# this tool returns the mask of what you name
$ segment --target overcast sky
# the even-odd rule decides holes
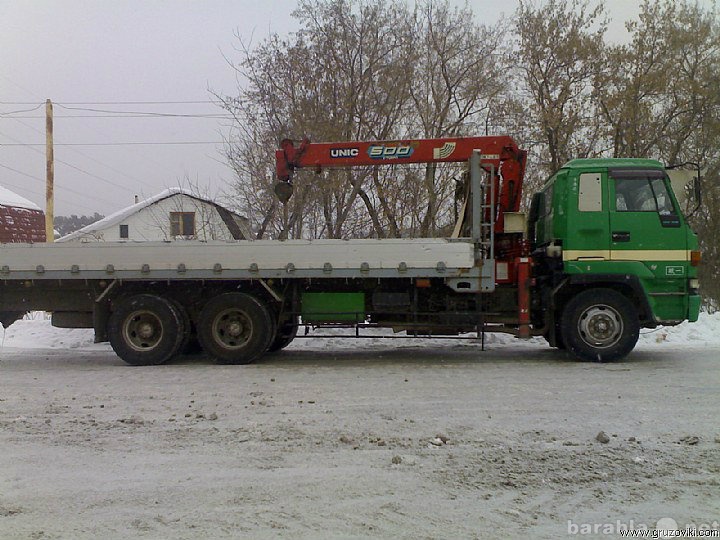
[[[233,58],[234,32],[257,41],[272,32],[285,33],[298,29],[290,14],[294,3],[288,0],[215,0],[193,1],[109,0],[0,0],[0,184],[44,207],[45,139],[44,101],[48,98],[54,102],[56,215],[103,213],[107,215],[132,203],[134,195],[149,197],[165,188],[178,185],[185,176],[207,188],[212,196],[222,192],[232,180],[232,173],[223,162],[222,149],[223,120],[208,118],[156,117],[108,118],[108,113],[77,110],[68,107],[114,111],[204,115],[221,114],[222,110],[207,101],[212,100],[209,90],[233,95],[238,84],[222,53]],[[611,20],[610,38],[624,40],[623,20],[637,16],[640,1],[605,0]],[[517,8],[517,0],[469,0],[469,4],[480,21],[492,23]],[[109,143],[164,143],[149,145],[108,145]],[[134,104],[126,102],[163,102],[148,104]]]

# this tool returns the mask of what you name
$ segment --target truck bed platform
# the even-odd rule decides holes
[[[37,244],[0,244],[0,280],[85,279],[227,279],[274,278],[441,277],[461,277],[475,265],[474,246],[471,240],[425,239],[347,240],[267,240],[220,242],[179,241],[171,242],[104,242]]]

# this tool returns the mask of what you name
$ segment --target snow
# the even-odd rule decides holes
[[[36,204],[13,192],[1,186],[0,187],[0,205],[12,207],[23,208],[40,211],[42,209],[36,205]]]
[[[162,366],[132,368],[124,364],[106,344],[93,344],[91,330],[54,329],[43,312],[7,328],[0,356],[0,538],[299,538],[567,538],[569,524],[657,523],[661,517],[672,517],[678,524],[711,523],[717,514],[717,473],[720,468],[717,386],[720,314],[702,315],[700,322],[644,332],[636,352],[619,365],[573,362],[538,338],[525,342],[500,334],[488,334],[485,354],[474,340],[296,339],[285,353],[273,354],[250,366],[220,366],[205,358],[180,359]],[[598,432],[607,433],[607,443],[597,441]]]
[[[81,349],[110,350],[107,343],[94,344],[92,329],[62,329],[52,327],[49,320],[40,313],[36,313],[13,324],[0,335],[2,347],[30,349]],[[391,340],[383,339],[383,335],[392,335],[389,330],[362,331],[362,334],[372,336],[361,340],[353,339],[313,337],[313,335],[349,334],[349,330],[335,331],[322,329],[309,334],[309,338],[297,339],[289,346],[288,350],[305,350],[326,351],[342,349],[385,349],[392,348],[395,342],[399,347],[438,346],[444,343],[449,347],[478,346],[477,340],[445,340],[418,338]],[[688,344],[697,347],[720,347],[720,312],[712,314],[701,313],[697,323],[685,322],[673,327],[662,327],[652,330],[642,329],[637,349],[658,348]],[[486,334],[486,344],[489,348],[504,347],[511,347],[519,343],[515,337],[505,334]],[[543,338],[532,338],[527,344],[547,349],[547,344]]]

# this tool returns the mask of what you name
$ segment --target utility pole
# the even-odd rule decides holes
[[[54,243],[54,160],[53,137],[53,109],[51,100],[47,98],[46,103],[46,205],[45,220],[46,242],[50,243]]]

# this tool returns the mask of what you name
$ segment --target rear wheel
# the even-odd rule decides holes
[[[179,301],[172,299],[168,299],[172,304],[180,316],[185,330],[178,350],[179,354],[186,354],[193,332],[192,333],[193,326],[189,314],[183,305]]]
[[[184,320],[174,303],[156,295],[141,294],[121,300],[111,315],[108,322],[108,337],[113,349],[120,358],[132,365],[155,365],[164,363],[178,353],[186,332]]]
[[[244,293],[226,293],[211,299],[202,310],[198,323],[198,337],[204,350],[222,364],[248,364],[260,357],[267,350],[274,335],[274,325],[268,310],[258,299]]]
[[[580,359],[594,361],[613,361],[624,357],[634,348],[639,336],[639,317],[636,309],[629,299],[613,289],[593,289],[584,291],[573,298],[564,309],[561,322],[561,337],[568,351]]]

